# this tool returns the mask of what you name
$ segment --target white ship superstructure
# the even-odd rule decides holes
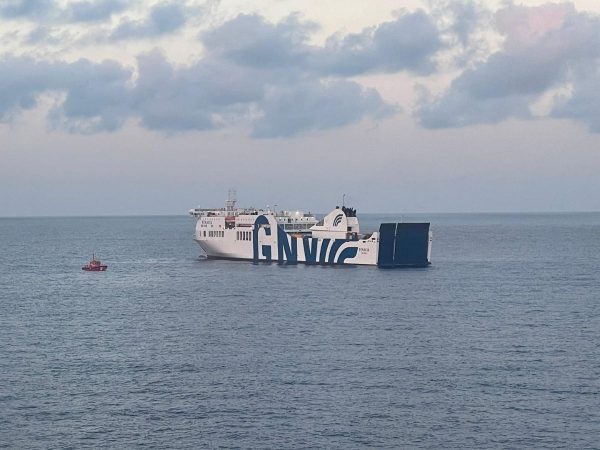
[[[426,266],[430,264],[431,250],[431,235],[428,223],[401,223],[381,224],[379,231],[362,235],[355,209],[344,207],[336,208],[319,221],[313,214],[300,211],[278,211],[274,209],[238,208],[234,197],[230,195],[225,207],[212,209],[196,208],[188,212],[197,219],[194,238],[209,258],[228,259],[285,263],[375,265],[386,267]]]

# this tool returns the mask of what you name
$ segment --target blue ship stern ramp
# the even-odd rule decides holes
[[[377,265],[382,268],[419,267],[425,267],[429,265],[430,223],[381,223],[379,230],[379,244],[378,261]]]

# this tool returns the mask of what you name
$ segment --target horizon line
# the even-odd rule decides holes
[[[510,211],[440,211],[436,212],[432,211],[420,212],[413,211],[405,212],[365,212],[361,214],[376,215],[376,214],[387,215],[425,215],[429,214],[434,215],[501,215],[505,214],[518,215],[529,215],[533,214],[538,215],[565,214],[595,214],[600,213],[600,210],[555,210],[533,211],[522,211],[517,210]],[[144,217],[150,218],[169,217],[178,217],[189,216],[189,213],[173,214],[164,214],[160,213],[154,214],[114,214],[108,213],[106,214],[92,214],[88,215],[82,214],[40,215],[0,215],[0,219],[34,219],[38,218],[42,219],[47,218],[137,218]],[[318,212],[314,215],[325,215],[328,213],[322,213]]]

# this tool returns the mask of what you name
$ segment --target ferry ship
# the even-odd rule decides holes
[[[404,267],[424,267],[431,264],[431,254],[432,236],[429,223],[381,223],[378,231],[364,234],[360,231],[359,221],[355,209],[344,206],[336,208],[319,221],[313,214],[300,211],[277,211],[273,209],[241,208],[237,207],[235,196],[230,193],[224,208],[193,208],[188,213],[196,219],[194,238],[208,258],[239,260],[258,262],[275,262],[283,264],[368,265],[385,268]]]

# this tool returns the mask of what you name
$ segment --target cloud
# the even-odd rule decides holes
[[[3,0],[2,5],[0,5],[0,16],[9,19],[21,19],[36,20],[47,17],[50,15],[55,13],[56,7],[53,0]]]
[[[128,4],[125,0],[82,0],[69,3],[63,7],[56,1],[52,0],[3,0],[3,4],[0,7],[0,16],[9,19],[18,19],[27,20],[41,24],[46,23],[69,23],[90,22],[106,20],[111,18],[113,14],[121,12],[127,8]]]
[[[275,68],[280,67],[292,67],[305,66],[311,49],[306,43],[311,31],[317,29],[317,25],[313,23],[302,23],[297,15],[292,15],[277,24],[268,23],[262,16],[241,14],[216,28],[202,34],[201,39],[208,52],[215,57],[231,61],[242,66]]]
[[[372,117],[378,119],[391,115],[395,109],[383,101],[378,92],[373,89],[366,89],[353,81],[337,80],[320,82],[315,80],[296,84],[290,89],[280,86],[270,88],[261,105],[262,117],[255,123],[252,136],[263,138],[286,137],[307,131],[332,129],[360,121],[365,117]]]
[[[59,66],[43,61],[39,62],[29,58],[6,58],[0,62],[0,120],[7,121],[22,110],[26,110],[31,109],[37,106],[38,97],[42,92],[53,89],[57,86],[57,79],[52,75],[58,71]]]
[[[434,28],[429,28],[424,17],[418,14],[402,14],[397,20],[367,29],[351,38],[331,38],[325,46],[309,45],[309,36],[316,28],[316,24],[301,21],[295,14],[277,23],[270,23],[258,15],[241,15],[201,36],[207,50],[203,58],[183,66],[173,65],[157,50],[138,56],[136,71],[113,61],[99,63],[83,60],[74,63],[37,61],[30,58],[4,60],[7,71],[0,73],[0,83],[13,86],[0,108],[0,119],[11,120],[21,110],[34,107],[39,97],[46,92],[59,92],[48,118],[53,125],[72,132],[85,133],[116,130],[128,120],[137,121],[142,127],[167,133],[212,129],[235,125],[246,126],[254,138],[288,137],[306,132],[339,128],[367,118],[378,120],[396,113],[398,109],[384,101],[375,89],[366,88],[354,81],[346,79],[347,75],[370,71],[429,70],[429,59],[438,47]],[[185,21],[183,7],[164,3],[154,8],[146,20],[139,22],[122,22],[115,32],[115,40],[157,35],[179,28]],[[351,54],[362,55],[360,66],[346,67]],[[29,39],[47,39],[52,30],[42,29]],[[429,30],[411,37],[409,30]],[[385,55],[395,55],[399,58],[391,62],[386,61]],[[361,40],[358,47],[353,39]]]
[[[306,131],[330,129],[348,125],[366,117],[381,118],[392,113],[393,109],[383,101],[377,92],[349,81],[336,81],[320,82],[313,78],[288,84],[273,72],[252,67],[239,67],[226,60],[208,58],[186,67],[174,68],[161,53],[155,51],[139,57],[139,78],[133,93],[133,106],[143,125],[148,128],[168,132],[214,129],[240,121],[247,121],[251,127],[253,136],[264,138],[292,136]]]
[[[250,70],[241,70],[224,62],[203,60],[189,66],[177,68],[173,67],[159,51],[153,51],[138,58],[139,79],[133,93],[133,105],[144,126],[148,128],[167,132],[214,129],[225,123],[225,116],[236,113],[245,114],[252,103],[260,102],[264,95],[264,86],[267,80]]]
[[[212,129],[240,124],[248,128],[252,136],[263,138],[292,136],[300,133],[341,127],[368,118],[379,120],[398,111],[375,91],[358,84],[352,77],[369,74],[406,72],[421,76],[442,72],[449,58],[458,74],[446,89],[436,96],[421,88],[413,115],[425,128],[447,128],[499,122],[510,118],[527,119],[547,115],[585,123],[591,131],[600,132],[599,90],[600,60],[600,16],[578,12],[571,3],[545,4],[533,8],[509,3],[493,14],[470,2],[445,0],[429,12],[400,10],[393,19],[350,34],[334,33],[319,46],[310,40],[319,26],[295,13],[273,24],[258,14],[241,14],[198,36],[204,47],[203,58],[183,66],[172,65],[158,50],[139,55],[135,69],[113,61],[99,63],[83,60],[73,63],[0,55],[0,121],[11,121],[23,110],[35,108],[41,96],[50,92],[57,99],[48,116],[52,125],[80,133],[117,130],[128,120],[137,121],[142,127],[167,133]],[[127,11],[132,4],[123,0],[79,0],[63,3],[40,0],[6,0],[0,4],[0,16],[8,20],[33,20],[38,24],[27,36],[29,45],[55,44],[76,39],[76,30],[62,27],[63,23],[100,22]],[[193,9],[188,2],[155,3],[146,18],[138,21],[124,17],[114,29],[96,27],[80,41],[106,43],[131,39],[150,39],[178,31],[186,25],[190,10],[199,15],[202,8]],[[496,51],[482,55],[482,24],[491,17],[502,40]],[[535,106],[550,99],[551,104],[543,111]],[[99,39],[98,28],[103,28],[104,35]]]
[[[480,6],[476,2],[470,1],[459,1],[453,0],[446,3],[436,2],[438,8],[443,8],[443,13],[449,15],[449,22],[448,31],[452,33],[463,46],[467,46],[475,30],[480,26],[480,22],[487,16],[488,10]]]
[[[115,62],[92,63],[86,60],[81,60],[73,63],[37,61],[29,57],[5,58],[0,64],[0,120],[6,122],[12,120],[20,111],[36,108],[41,94],[56,92],[65,94],[63,100],[52,109],[50,117],[55,124],[61,122],[72,131],[80,132],[111,131],[120,126],[126,115],[128,92],[127,83],[131,76],[131,72]]]
[[[81,60],[64,66],[59,87],[67,93],[63,102],[55,106],[51,111],[49,117],[54,125],[59,126],[73,132],[84,133],[91,133],[99,131],[113,131],[119,128],[131,113],[130,104],[131,89],[129,85],[132,76],[132,72],[114,61],[106,61],[99,63],[95,63],[85,60]]]
[[[584,123],[592,133],[600,133],[600,67],[596,65],[596,68],[583,74],[573,83],[571,96],[560,96],[556,98],[556,102],[551,112],[551,117],[569,119]]]
[[[151,38],[156,37],[176,31],[182,27],[186,21],[186,17],[184,7],[177,3],[163,3],[153,7],[145,20],[141,21],[133,21],[128,19],[124,19],[111,34],[110,38],[113,40],[121,40],[147,38]]]
[[[395,72],[406,70],[424,74],[432,72],[435,68],[434,56],[443,46],[439,31],[431,18],[421,10],[413,13],[403,12],[396,20],[383,23],[375,27],[366,28],[359,33],[346,35],[337,34],[328,38],[324,46],[308,45],[308,37],[318,26],[311,22],[302,22],[297,15],[292,15],[278,24],[267,23],[262,17],[255,15],[240,15],[217,28],[201,35],[201,39],[209,52],[240,65],[260,67],[294,68],[320,76],[350,76],[375,72]]]
[[[573,73],[583,67],[594,64],[600,55],[600,22],[597,17],[577,12],[571,4],[547,4],[537,7],[529,7],[510,5],[496,13],[496,24],[499,31],[505,38],[501,49],[488,57],[485,61],[463,71],[451,84],[450,88],[437,98],[422,97],[416,113],[421,124],[428,128],[458,127],[482,123],[495,123],[511,117],[528,117],[530,104],[549,90],[570,82]]]
[[[435,68],[434,56],[443,46],[440,36],[440,32],[430,16],[420,10],[413,13],[402,13],[396,20],[383,23],[375,27],[367,28],[360,33],[343,36],[334,35],[328,39],[324,48],[315,50],[312,55],[314,68],[322,73],[349,76],[373,72],[387,72],[392,73],[406,70],[422,74],[431,73]]]
[[[86,1],[79,1],[69,5],[67,15],[72,22],[89,22],[100,21],[108,19],[114,14],[124,11],[128,4],[123,0],[97,0],[93,1],[90,0]]]
[[[441,98],[433,99],[426,93],[421,93],[417,105],[419,122],[423,127],[433,129],[463,127],[476,124],[488,124],[497,123],[509,117],[517,117],[523,119],[530,117],[529,104],[534,98],[533,96],[503,96],[474,99],[468,90],[456,86],[452,86]],[[468,82],[468,78],[460,78],[461,82]]]
[[[25,43],[29,45],[37,45],[42,43],[48,45],[58,45],[68,40],[68,36],[64,36],[65,32],[57,32],[57,30],[52,27],[42,26],[38,26],[31,31],[27,36]]]
[[[90,133],[116,130],[129,119],[137,120],[145,128],[168,133],[196,130],[205,130],[240,123],[250,126],[254,137],[285,137],[308,131],[331,129],[347,125],[368,117],[379,119],[393,113],[393,108],[385,103],[374,89],[366,89],[354,82],[342,80],[320,81],[316,79],[307,79],[290,84],[285,83],[273,72],[254,68],[240,68],[227,61],[216,59],[204,59],[188,66],[178,67],[173,65],[157,50],[138,57],[137,78],[133,79],[133,71],[114,61],[96,63],[83,59],[73,63],[37,61],[31,58],[6,58],[0,65],[0,121],[10,121],[21,111],[36,107],[40,96],[45,93],[59,93],[48,115],[51,125],[76,133]]]

